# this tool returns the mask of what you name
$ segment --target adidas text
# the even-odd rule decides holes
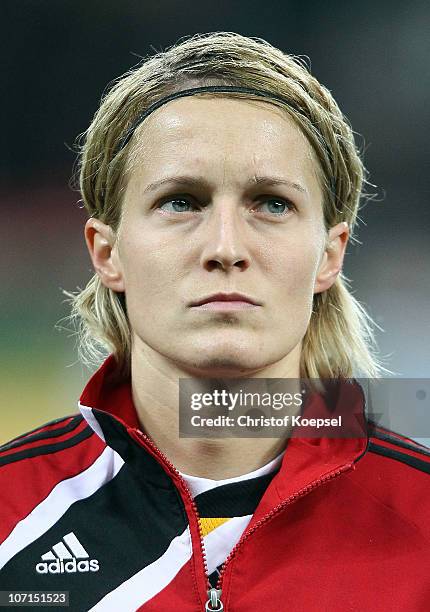
[[[84,572],[95,572],[99,571],[99,561],[94,559],[90,560],[87,559],[81,560],[72,559],[67,561],[57,559],[50,562],[41,562],[36,565],[36,571],[40,574],[48,574],[46,573],[56,574]]]

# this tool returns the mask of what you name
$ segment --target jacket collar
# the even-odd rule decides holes
[[[333,418],[342,417],[342,426],[323,428],[319,431],[308,426],[296,427],[288,443],[279,473],[273,480],[274,486],[270,487],[270,494],[264,496],[258,513],[266,511],[276,503],[290,497],[299,491],[327,477],[327,475],[354,469],[357,462],[366,453],[368,445],[367,423],[365,413],[365,401],[362,389],[355,381],[349,381],[334,388],[329,403],[318,394],[305,406],[301,418]],[[136,445],[136,432],[142,430],[132,398],[130,380],[119,384],[111,382],[116,365],[115,358],[111,355],[92,376],[82,392],[79,403],[81,413],[92,429],[110,446],[126,460],[127,456],[126,448],[128,444]]]
[[[135,428],[139,429],[140,425],[138,417],[132,398],[130,381],[126,381],[119,384],[113,382],[113,377],[116,367],[116,362],[114,356],[110,355],[92,376],[86,385],[80,397],[79,404],[80,411],[88,422],[89,415],[88,411],[93,409],[105,412],[118,422],[126,429]],[[94,430],[93,423],[89,422],[90,425]],[[95,432],[100,436],[100,431]]]

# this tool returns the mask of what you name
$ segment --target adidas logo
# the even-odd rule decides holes
[[[62,573],[93,572],[99,571],[99,561],[95,559],[90,560],[87,552],[81,544],[74,533],[71,532],[63,537],[62,541],[53,546],[51,550],[41,556],[42,561],[36,565],[36,571],[40,574],[58,574]]]

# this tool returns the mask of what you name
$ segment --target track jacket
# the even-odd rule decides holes
[[[244,532],[222,568],[216,591],[210,585],[202,530],[195,503],[180,473],[141,431],[127,382],[113,387],[107,379],[115,364],[111,356],[89,381],[80,399],[80,414],[58,419],[18,438],[0,448],[0,591],[69,591],[69,610],[193,612],[216,609],[228,612],[428,612],[430,608],[430,451],[417,443],[369,423],[362,437],[338,438],[290,437],[280,468],[270,480]],[[352,399],[364,416],[364,402],[360,393]]]

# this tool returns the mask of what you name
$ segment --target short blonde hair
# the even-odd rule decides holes
[[[342,221],[348,222],[352,239],[363,187],[365,171],[349,125],[329,91],[312,76],[301,58],[287,54],[260,38],[252,38],[229,32],[217,32],[187,37],[166,50],[147,58],[116,81],[104,96],[89,128],[83,135],[78,162],[79,182],[84,204],[90,215],[111,226],[114,232],[118,229],[121,217],[122,201],[131,151],[137,135],[131,137],[131,143],[120,150],[121,139],[140,114],[152,104],[165,96],[192,86],[207,85],[230,85],[265,90],[292,103],[266,100],[284,109],[300,128],[311,144],[318,160],[323,192],[323,210],[326,229]],[[348,289],[348,279],[341,273],[329,290],[314,295],[311,319],[302,343],[301,376],[315,378],[349,377],[358,375],[374,377],[384,370],[378,360],[372,321],[365,310]],[[131,334],[126,308],[125,296],[105,287],[95,274],[84,289],[72,295],[72,317],[78,324],[81,357],[88,363],[97,363],[109,352],[115,355],[120,375],[126,377],[130,372]],[[202,95],[218,95],[252,99],[253,95],[228,92]]]

